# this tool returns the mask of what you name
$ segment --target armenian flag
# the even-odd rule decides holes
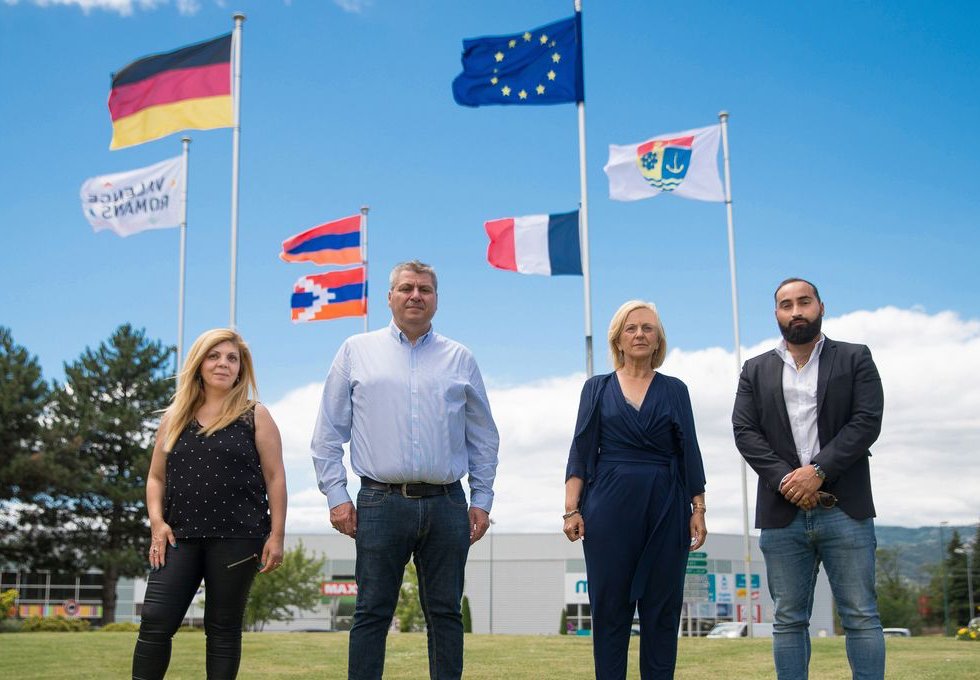
[[[364,267],[306,276],[296,282],[291,299],[292,319],[294,323],[332,319],[342,317],[365,316],[367,311],[367,290]]]
[[[147,142],[185,129],[209,129],[233,126],[231,62],[232,33],[214,39],[184,47],[170,52],[147,56],[129,64],[112,76],[112,88],[107,102],[114,131],[109,149],[118,149]]]
[[[553,275],[582,275],[582,269],[579,227],[579,211],[565,213],[505,218],[486,222],[485,229],[490,240],[487,252],[488,261],[493,267],[525,274]]]
[[[361,263],[361,215],[355,215],[317,226],[283,241],[280,259],[289,262],[300,262],[309,261],[319,265],[348,265]]]

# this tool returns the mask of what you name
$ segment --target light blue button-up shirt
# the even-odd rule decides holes
[[[327,376],[311,447],[319,488],[327,497],[329,508],[351,501],[346,489],[347,480],[342,445],[350,440],[351,465],[355,474],[388,483],[423,482],[438,484],[453,483],[469,473],[470,505],[491,511],[499,438],[479,369],[469,349],[430,330],[413,345],[392,320],[387,328],[351,337],[340,347]]]

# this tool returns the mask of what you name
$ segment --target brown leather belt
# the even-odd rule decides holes
[[[364,488],[400,494],[406,498],[421,498],[447,494],[461,486],[460,480],[450,484],[434,484],[421,482],[407,483],[386,483],[377,481],[367,477],[361,477],[361,487]]]

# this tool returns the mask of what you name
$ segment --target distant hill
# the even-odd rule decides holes
[[[913,528],[876,525],[875,530],[879,548],[898,549],[902,572],[910,580],[923,584],[928,583],[929,575],[922,567],[939,563],[945,556],[940,547],[940,531],[938,526]],[[950,527],[943,528],[944,540],[948,543],[954,529],[957,530],[962,541],[968,541],[978,533],[976,525]]]

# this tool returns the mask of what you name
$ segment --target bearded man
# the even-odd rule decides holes
[[[775,292],[775,314],[783,339],[775,349],[746,361],[741,372],[732,418],[737,449],[758,475],[756,527],[761,529],[760,546],[766,562],[769,589],[774,599],[773,652],[778,680],[807,680],[810,655],[809,622],[818,567],[824,564],[846,636],[846,649],[854,680],[880,680],[884,677],[885,645],[876,604],[874,511],[869,468],[870,448],[880,433],[884,397],[880,378],[867,346],[831,340],[820,332],[825,309],[815,285],[798,277],[783,280]]]

